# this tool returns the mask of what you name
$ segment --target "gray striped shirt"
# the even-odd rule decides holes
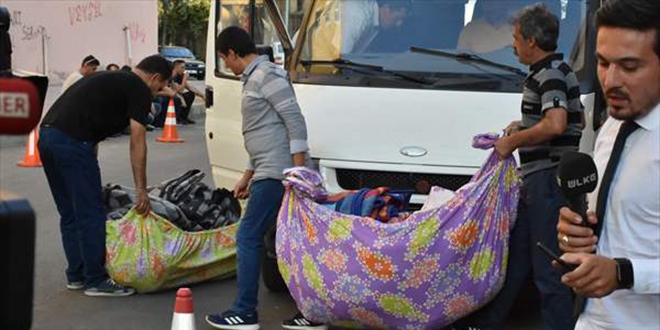
[[[566,151],[578,151],[583,123],[583,109],[580,99],[580,87],[578,79],[568,64],[562,61],[564,55],[557,53],[549,56],[530,66],[530,71],[525,81],[523,92],[522,111],[522,129],[530,128],[542,120],[547,110],[554,108],[564,108],[567,112],[567,127],[562,135],[549,141],[535,146],[518,148],[521,161],[521,170],[524,177],[537,171],[554,167],[559,164],[561,155]]]
[[[242,128],[245,148],[249,156],[248,169],[254,171],[253,181],[264,179],[283,179],[283,169],[293,166],[292,154],[308,151],[306,123],[296,99],[293,88],[286,71],[268,60],[268,56],[260,56],[247,66],[241,79],[243,83],[242,100]],[[312,164],[307,155],[307,164]]]

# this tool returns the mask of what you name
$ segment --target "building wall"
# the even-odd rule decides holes
[[[97,57],[101,62],[103,67],[110,63],[135,65],[142,58],[157,52],[158,26],[157,0],[0,0],[0,4],[8,8],[12,16],[12,24],[10,30],[13,46],[13,69],[44,72],[44,47],[46,51],[46,66],[52,83],[61,83],[69,73],[77,69],[85,56],[91,54]],[[132,58],[127,57],[127,45],[125,27],[129,27],[129,37]]]

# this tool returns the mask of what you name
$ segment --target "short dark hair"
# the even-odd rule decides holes
[[[176,59],[178,60],[174,60],[172,64],[173,67],[180,64],[185,64],[185,61],[180,59]]]
[[[656,0],[608,0],[597,12],[595,18],[595,24],[597,29],[604,26],[637,30],[641,32],[646,32],[650,30],[655,30],[655,40],[654,51],[660,59],[660,1]]]
[[[226,55],[228,54],[230,49],[234,51],[239,57],[244,57],[247,55],[257,53],[256,46],[245,29],[235,26],[231,26],[222,30],[222,31],[218,36],[216,41],[217,49],[221,54]]]
[[[100,61],[92,55],[87,55],[83,60],[81,66],[91,65],[94,66],[98,66],[100,65]]]
[[[172,72],[172,67],[169,61],[168,61],[163,57],[157,54],[156,55],[152,55],[145,58],[137,64],[137,68],[147,73],[160,75],[162,80],[170,80]]]
[[[396,10],[401,9],[405,9],[409,12],[410,12],[412,5],[412,4],[411,0],[377,0],[377,3],[379,7],[386,6],[386,5],[392,9]]]
[[[106,66],[106,70],[110,70],[112,67],[116,67],[118,69],[120,68],[117,64],[113,63],[111,63]]]
[[[513,23],[519,26],[522,36],[526,39],[534,39],[538,47],[546,52],[555,51],[557,48],[557,42],[559,34],[559,19],[552,13],[548,9],[543,2],[523,8],[518,14],[513,17]]]

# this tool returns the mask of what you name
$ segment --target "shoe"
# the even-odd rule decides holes
[[[135,290],[131,288],[122,286],[113,281],[113,280],[109,278],[98,285],[94,287],[87,288],[84,292],[85,296],[90,296],[101,297],[99,296],[108,297],[121,297],[133,295],[135,292]]]
[[[207,315],[205,318],[208,324],[217,329],[238,330],[259,330],[260,328],[258,321],[258,317],[256,313],[246,314],[248,313],[238,313],[230,311],[226,311],[220,315]]]
[[[284,329],[303,330],[326,330],[329,328],[324,324],[320,323],[316,323],[305,318],[302,314],[303,313],[299,313],[291,319],[283,321],[281,325]]]
[[[196,124],[196,122],[190,119],[186,119],[187,123],[190,124]]]
[[[149,124],[148,123],[145,127],[147,131],[151,131],[150,132],[154,130],[156,128],[153,125]]]
[[[85,288],[84,282],[82,281],[76,281],[72,282],[67,282],[66,287],[67,289],[72,290],[80,290],[84,288]]]

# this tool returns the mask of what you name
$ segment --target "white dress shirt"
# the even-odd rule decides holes
[[[634,287],[629,290],[617,290],[605,297],[598,299],[588,299],[586,308],[578,321],[575,329],[582,330],[611,329],[660,330],[660,104],[647,115],[635,122],[641,126],[627,138],[616,172],[613,177],[604,217],[603,230],[599,238],[597,254],[613,258],[626,258],[632,260],[634,275]],[[601,129],[596,142],[594,158],[601,180],[620,126],[622,121],[609,118]],[[593,211],[596,204],[598,188],[596,192],[589,196],[589,204]]]
[[[513,26],[506,21],[500,23],[496,25],[483,18],[479,18],[468,23],[462,30],[459,36],[457,49],[462,50],[466,50],[478,53],[489,53],[503,48],[512,45],[513,39]]]
[[[341,35],[342,41],[341,54],[358,53],[364,50],[375,37],[378,32],[379,22],[379,8],[377,2],[373,0],[363,0],[359,1],[345,1],[341,2]]]
[[[62,85],[61,92],[62,94],[71,86],[76,82],[84,77],[83,76],[79,71],[80,70],[76,70],[69,75],[63,83]]]

